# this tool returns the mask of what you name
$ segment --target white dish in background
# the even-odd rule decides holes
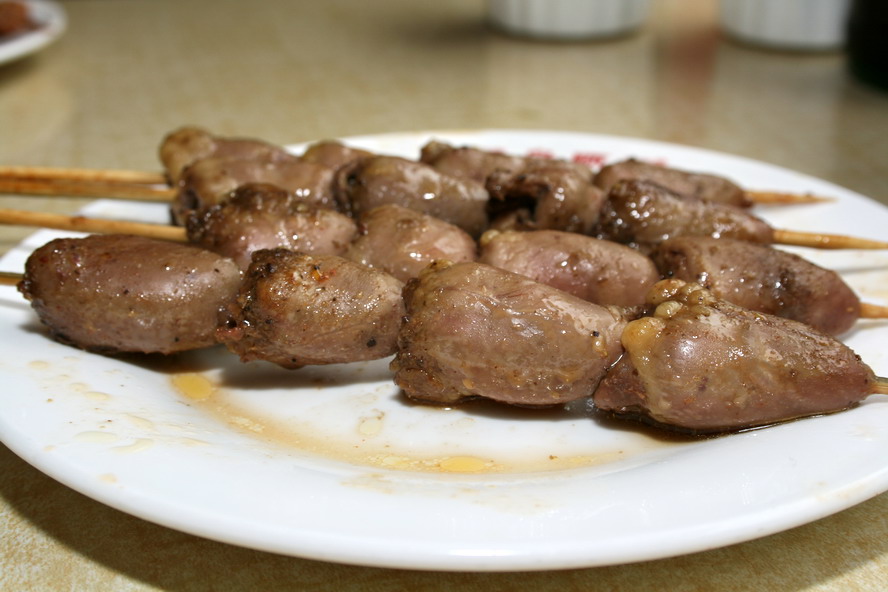
[[[0,419],[0,439],[26,461],[59,481],[107,505],[172,528],[232,544],[321,560],[401,568],[476,571],[533,570],[606,565],[653,559],[713,548],[768,535],[836,512],[888,490],[888,397],[875,395],[851,411],[719,438],[694,441],[657,437],[654,431],[594,419],[582,403],[563,411],[530,411],[483,404],[448,411],[405,403],[390,380],[386,362],[287,371],[261,363],[244,365],[219,348],[168,361],[104,358],[49,341],[27,304],[13,288],[0,289],[0,374],[4,382]],[[888,209],[835,185],[770,165],[702,150],[641,140],[559,132],[469,131],[383,135],[345,140],[356,146],[414,158],[429,138],[520,154],[543,152],[595,162],[634,156],[727,175],[751,188],[809,192],[836,197],[836,202],[760,210],[776,226],[884,238]],[[880,252],[805,253],[839,271],[866,300],[886,300],[888,255]],[[886,323],[867,320],[845,340],[881,375],[888,374]],[[88,208],[95,215],[163,222],[168,218],[164,205],[105,201]],[[60,232],[40,231],[2,259],[2,270],[20,270],[29,252]]]
[[[42,49],[54,41],[63,34],[67,25],[67,18],[64,9],[56,2],[49,0],[20,0],[28,6],[32,20],[38,24],[37,28],[18,34],[0,37],[0,65],[25,57]]]

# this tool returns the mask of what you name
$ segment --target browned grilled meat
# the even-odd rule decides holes
[[[616,305],[629,307],[642,305],[647,291],[659,278],[659,274],[651,259],[624,245],[579,234],[548,230],[522,232],[514,231],[489,231],[482,236],[479,262],[517,273],[567,292],[585,300],[603,305]]]
[[[398,328],[405,312],[401,296],[402,282],[386,274],[336,256],[312,256],[280,248],[255,252],[243,284],[235,300],[229,304],[224,320],[217,333],[219,340],[244,361],[265,360],[287,368],[378,359],[395,352]]]
[[[248,267],[253,252],[262,249],[282,247],[311,254],[343,254],[357,234],[357,225],[351,218],[336,211],[307,204],[299,197],[275,186],[262,184],[248,184],[237,188],[226,202],[210,206],[189,216],[186,222],[187,236],[191,242],[209,250],[231,258],[244,270]]]
[[[428,164],[446,174],[461,178],[467,178],[472,179],[480,183],[484,183],[489,175],[496,171],[503,171],[507,173],[516,173],[525,167],[527,159],[496,152],[487,151],[471,147],[455,147],[446,143],[432,140],[422,147],[420,161]]]
[[[404,295],[408,317],[399,334],[397,354],[391,365],[396,383],[411,399],[440,404],[449,404],[477,397],[528,407],[551,406],[591,395],[606,370],[620,355],[619,335],[625,323],[620,311],[613,307],[601,307],[522,276],[479,263],[468,262],[453,265],[433,264],[405,286]]]
[[[766,222],[737,207],[687,200],[672,191],[650,182],[633,180],[619,182],[611,188],[601,212],[598,232],[601,238],[635,246],[646,253],[668,238],[679,236],[707,236],[715,238],[731,238],[766,244],[773,243],[773,230]]]
[[[874,373],[843,343],[798,322],[748,310],[718,299],[698,285],[666,279],[650,290],[649,303],[657,308],[654,315],[630,322],[621,334],[625,353],[604,378],[594,395],[595,407],[621,415],[640,418],[666,427],[700,433],[728,431],[772,424],[797,418],[843,410],[854,405],[874,391]]]
[[[737,240],[702,237],[678,237],[665,241],[651,254],[663,276],[698,283],[709,290],[717,297],[749,309],[803,322],[822,332],[837,335],[850,329],[860,315],[860,300],[836,272],[818,266],[797,255],[762,245]]]
[[[461,179],[444,174],[425,164],[398,157],[378,156],[358,160],[341,168],[337,174],[335,188],[340,207],[358,217],[378,206],[389,204],[396,204],[428,214],[460,227],[474,237],[479,236],[487,226],[487,209],[488,195],[482,184],[466,179]]]
[[[715,175],[691,172],[632,159],[605,165],[595,176],[595,184],[605,192],[609,191],[619,180],[641,180],[651,182],[669,189],[690,199],[739,207],[750,207],[752,202],[741,188],[729,180]]]
[[[263,183],[277,186],[292,193],[308,204],[323,208],[336,209],[336,204],[332,192],[333,170],[317,164],[305,162],[295,156],[267,158],[258,157],[253,159],[212,157],[199,160],[187,167],[183,173],[177,197],[171,207],[174,221],[182,225],[190,213],[226,201],[237,187],[250,183]]]
[[[344,257],[385,272],[405,282],[411,278],[416,277],[423,268],[434,261],[443,260],[454,262],[473,261],[477,255],[477,245],[466,232],[456,226],[420,212],[393,204],[388,204],[373,209],[365,213],[360,219],[360,234],[349,247]]]
[[[592,174],[588,167],[560,160],[531,160],[518,172],[496,171],[487,176],[486,186],[491,198],[490,207],[492,219],[520,212],[519,218],[522,226],[515,229],[549,229],[588,234],[595,228],[604,199],[604,193],[592,184]]]
[[[173,186],[177,185],[185,168],[198,160],[211,157],[216,158],[250,160],[260,159],[264,160],[287,159],[292,156],[283,148],[261,140],[241,138],[227,138],[214,135],[203,129],[192,126],[186,126],[173,131],[164,138],[159,149],[159,156],[168,177]]]
[[[225,303],[233,297],[241,281],[241,273],[234,261],[194,246],[127,235],[95,235],[84,238],[56,239],[36,250],[27,260],[24,278],[18,286],[55,339],[86,350],[109,354],[131,352],[168,354],[213,345],[218,316]]]
[[[347,146],[341,142],[333,140],[323,140],[309,145],[303,153],[301,158],[306,162],[317,164],[333,169],[337,169],[356,160],[366,157],[373,156],[372,152]]]

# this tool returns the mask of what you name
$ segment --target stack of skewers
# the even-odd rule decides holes
[[[160,148],[164,174],[7,167],[0,171],[0,193],[99,196],[169,202],[172,226],[0,210],[2,222],[97,233],[86,238],[53,240],[30,255],[23,275],[9,275],[56,340],[105,355],[136,352],[171,354],[221,343],[245,361],[263,359],[287,368],[393,357],[394,382],[414,401],[449,405],[479,397],[523,407],[546,407],[590,397],[602,412],[695,433],[732,431],[847,409],[873,393],[888,393],[888,385],[838,339],[861,318],[888,318],[887,307],[862,302],[837,274],[773,246],[786,244],[817,248],[886,249],[886,242],[775,229],[750,212],[751,205],[808,203],[822,197],[749,192],[724,179],[628,159],[596,170],[564,160],[531,158],[430,141],[416,160],[372,153],[337,142],[318,142],[299,155],[260,140],[221,138],[192,127],[168,134]]]

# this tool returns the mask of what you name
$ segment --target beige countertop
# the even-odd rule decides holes
[[[437,2],[332,0],[321,2],[206,0],[73,0],[62,3],[69,17],[68,31],[54,44],[29,58],[0,66],[0,164],[159,170],[156,147],[165,133],[184,124],[201,125],[219,134],[260,137],[279,144],[405,130],[498,128],[568,130],[676,142],[758,159],[831,181],[888,204],[888,96],[850,78],[842,53],[781,53],[735,44],[718,33],[714,1],[654,0],[652,17],[639,33],[601,42],[549,43],[506,37],[487,28],[483,0]],[[0,590],[451,590],[739,590],[883,590],[888,584],[888,493],[803,527],[753,541],[681,557],[622,566],[524,574],[427,573],[337,565],[243,549],[177,532],[111,509],[55,482],[0,445]],[[88,200],[9,197],[0,197],[0,206],[73,213]],[[26,229],[0,228],[0,250],[5,251],[32,231]]]

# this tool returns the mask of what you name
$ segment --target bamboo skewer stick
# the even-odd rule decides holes
[[[109,234],[110,233],[135,234],[141,236],[179,242],[187,241],[185,229],[181,227],[166,225],[93,218],[9,209],[0,209],[0,224],[17,225]]]
[[[91,169],[56,167],[14,166],[0,166],[0,178],[6,179],[37,180],[59,180],[98,183],[115,183],[153,185],[168,185],[167,179],[162,173],[116,169]]]
[[[773,232],[773,242],[777,244],[809,247],[823,249],[888,249],[888,242],[849,236],[776,229]]]
[[[0,193],[42,196],[59,196],[112,198],[139,201],[146,201],[169,202],[175,197],[177,191],[166,185],[148,185],[132,183],[112,183],[60,180],[8,179],[0,178]]]
[[[752,203],[759,205],[790,205],[797,204],[818,203],[835,201],[831,198],[807,194],[801,194],[767,191],[757,191],[747,190],[743,192]]]
[[[883,319],[888,318],[888,306],[886,306],[865,302],[861,302],[860,307],[860,312],[859,314],[860,318],[873,319]]]
[[[170,187],[165,176],[161,173],[126,170],[14,166],[0,166],[0,193],[51,196],[60,195],[94,197],[110,197],[134,200],[153,201],[170,201],[176,194],[176,190]]]
[[[0,285],[13,286],[17,285],[23,278],[23,275],[20,273],[0,271]]]
[[[888,378],[882,377],[876,377],[875,386],[873,392],[875,394],[888,394]]]

